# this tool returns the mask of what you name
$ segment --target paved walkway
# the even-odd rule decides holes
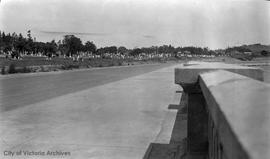
[[[171,139],[171,134],[177,113],[175,109],[168,109],[169,104],[179,104],[181,94],[175,92],[180,89],[174,82],[174,68],[177,66],[171,66],[159,70],[129,78],[97,86],[73,93],[64,95],[49,99],[44,100],[37,103],[6,111],[1,112],[0,117],[0,158],[62,158],[113,159],[141,159],[145,154],[150,144],[154,142],[161,143],[169,143]],[[30,152],[30,156],[15,154],[11,157],[12,152],[16,152],[21,150]],[[47,151],[58,151],[58,155],[47,155]],[[60,151],[67,154],[59,155]],[[183,139],[184,135],[179,137]]]

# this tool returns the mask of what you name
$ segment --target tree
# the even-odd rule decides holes
[[[265,56],[269,56],[270,54],[268,51],[264,50],[262,50],[261,53],[261,55]]]
[[[130,53],[130,55],[135,56],[140,55],[138,54],[142,53],[141,49],[140,48],[137,48],[133,49]]]
[[[118,53],[122,54],[126,54],[128,51],[124,46],[120,46],[118,49]]]
[[[89,54],[90,53],[95,53],[96,51],[96,46],[93,42],[87,41],[84,46],[84,49],[83,50]]]
[[[102,55],[105,53],[112,54],[116,54],[117,52],[117,47],[115,46],[109,46],[111,47],[106,47],[97,49],[97,54]]]
[[[20,52],[20,53],[25,51],[26,50],[25,47],[27,41],[26,40],[22,35],[23,34],[19,34],[17,41],[15,43],[15,49]]]
[[[12,37],[9,32],[3,39],[4,45],[4,50],[2,51],[6,52],[11,51],[13,47],[13,42]]]
[[[99,55],[103,55],[105,53],[105,49],[101,47],[102,48],[97,49],[96,54]]]
[[[228,48],[224,51],[227,53],[231,53],[229,52],[237,51],[241,53],[246,52],[251,52],[251,50],[242,46],[235,46],[237,47]]]
[[[81,41],[80,38],[78,38],[73,35],[65,35],[63,40],[63,44],[66,49],[68,50],[67,53],[70,56],[77,54],[78,54],[78,52],[82,50],[82,46],[83,46]]]
[[[60,50],[61,55],[67,55],[68,53],[68,48],[65,47],[61,40],[60,39],[57,43],[58,47],[59,52]]]
[[[32,41],[31,30],[28,30],[27,32],[27,36],[29,41]]]
[[[55,40],[50,41],[52,42],[47,42],[46,45],[46,55],[50,57],[52,57],[53,54],[56,54],[57,49],[57,45],[55,41]]]
[[[111,46],[107,48],[109,53],[116,54],[117,52],[117,47],[115,46]]]
[[[152,46],[150,47],[145,47],[141,48],[141,52],[148,54],[158,53],[157,52],[157,47],[156,46]]]
[[[32,52],[33,54],[34,48],[33,40],[31,34],[31,30],[28,30],[27,33],[27,37],[25,45],[25,49],[28,53]]]

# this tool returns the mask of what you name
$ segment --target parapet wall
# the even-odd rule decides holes
[[[244,67],[240,67],[233,65],[227,66],[219,64],[215,68],[214,64],[207,68],[207,64],[198,64],[175,69],[175,82],[183,87],[184,91],[188,96],[188,144],[187,146],[189,158],[232,159],[270,159],[270,111],[270,85],[258,80],[263,80],[263,73],[260,69]]]
[[[263,70],[259,69],[260,68],[246,67],[238,65],[227,64],[221,63],[216,63],[212,62],[214,63],[196,63],[184,64],[183,67],[175,69],[175,83],[178,84],[182,83],[189,84],[195,83],[198,81],[198,77],[200,73],[202,73],[217,70],[225,70],[239,74],[258,80],[263,81]]]

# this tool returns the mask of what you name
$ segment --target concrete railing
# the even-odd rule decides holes
[[[262,70],[255,68],[251,68],[232,65],[218,64],[197,64],[175,69],[175,83],[180,84],[187,95],[188,117],[187,149],[189,158],[231,159],[270,159],[270,85],[263,82],[263,74]]]

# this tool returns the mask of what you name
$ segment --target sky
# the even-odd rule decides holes
[[[62,39],[64,35],[72,34],[82,39],[83,42],[92,41],[99,47],[108,46],[124,46],[128,48],[156,46],[160,45],[187,46],[209,47],[211,49],[224,48],[237,45],[258,43],[270,45],[270,1],[260,0],[1,0],[0,5],[0,30],[12,33],[14,32],[26,35],[27,30],[31,30],[32,35],[38,41],[49,41]]]

